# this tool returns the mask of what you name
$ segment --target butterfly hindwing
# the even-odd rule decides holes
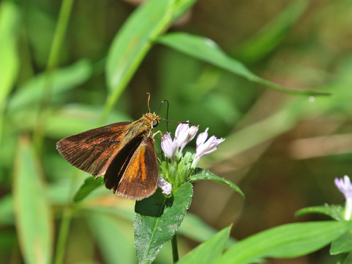
[[[128,146],[124,147],[111,163],[104,176],[106,187],[113,190],[115,192],[127,197],[139,200],[149,196],[154,193],[157,187],[158,177],[158,171],[156,155],[154,147],[154,142],[152,138],[148,137],[143,139],[144,138],[137,139]],[[121,153],[121,158],[123,154],[126,159],[119,159]]]

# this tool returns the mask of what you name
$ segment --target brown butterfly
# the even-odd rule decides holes
[[[154,146],[153,133],[153,129],[157,126],[161,119],[157,114],[149,112],[143,115],[139,120],[132,122],[120,122],[101,127],[67,137],[59,141],[56,146],[60,154],[72,165],[97,177],[103,175],[106,187],[121,195],[132,199],[139,200],[148,197],[154,193],[157,187],[158,179],[158,171],[157,158]]]

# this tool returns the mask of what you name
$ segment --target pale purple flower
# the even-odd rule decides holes
[[[190,127],[188,123],[180,123],[177,127],[175,134],[175,140],[177,143],[177,147],[180,153],[186,145],[188,143],[194,138],[198,130],[198,126],[192,126]]]
[[[226,139],[221,138],[219,139],[214,136],[211,136],[206,142],[206,140],[208,136],[208,127],[205,131],[205,132],[199,134],[197,138],[196,145],[197,143],[196,154],[196,160],[203,156],[208,154],[216,150],[221,142],[222,142]]]
[[[343,179],[341,179],[335,178],[335,184],[340,191],[342,192],[346,199],[345,206],[345,220],[349,220],[351,219],[352,209],[352,185],[350,179],[346,174]]]
[[[343,179],[335,178],[335,184],[340,191],[341,192],[342,192],[346,199],[351,198],[352,198],[352,185],[350,179],[346,174]]]
[[[161,147],[167,157],[172,158],[174,157],[177,149],[177,144],[176,140],[172,140],[171,136],[169,132],[168,132],[162,136],[161,141]]]
[[[162,189],[162,193],[167,194],[165,195],[170,195],[172,190],[172,185],[161,177],[159,175],[158,178],[158,187]]]

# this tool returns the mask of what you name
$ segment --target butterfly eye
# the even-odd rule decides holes
[[[157,127],[159,123],[158,120],[154,119],[152,123],[153,128]]]

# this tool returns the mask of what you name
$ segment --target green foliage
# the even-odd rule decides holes
[[[331,180],[352,171],[350,162],[352,58],[350,52],[350,11],[352,7],[350,1],[334,1],[317,6],[305,0],[295,0],[288,4],[268,1],[264,7],[248,2],[220,1],[216,8],[206,1],[184,0],[149,0],[135,8],[125,1],[85,3],[66,0],[61,1],[1,1],[0,7],[0,259],[5,263],[90,263],[171,263],[170,240],[177,235],[181,263],[247,263],[267,257],[288,258],[307,255],[331,243],[330,254],[337,255],[341,263],[352,263],[351,223],[343,221],[344,208],[340,206],[315,206],[298,210],[296,217],[319,212],[337,221],[289,224],[276,227],[238,241],[230,236],[230,226],[219,232],[212,226],[225,226],[240,219],[234,226],[233,235],[247,236],[257,228],[268,229],[264,224],[288,221],[276,211],[285,211],[291,217],[286,201],[294,208],[303,204],[320,204],[340,201]],[[216,136],[227,138],[217,151],[201,159],[200,166],[207,169],[197,171],[189,178],[186,172],[172,195],[166,196],[158,189],[154,195],[136,203],[116,196],[101,186],[103,178],[81,175],[60,157],[55,148],[55,142],[64,137],[105,124],[136,119],[147,111],[145,92],[151,92],[151,110],[157,109],[160,100],[167,99],[170,103],[170,120],[189,120],[203,129],[208,126]],[[239,209],[238,195],[226,194],[216,185],[202,186],[199,180],[209,180],[223,183],[247,198],[244,211]],[[186,213],[192,202],[193,183],[196,187],[193,213]],[[192,251],[187,240],[202,243]],[[253,215],[257,217],[258,226],[252,229]],[[159,156],[160,143],[157,135],[155,145]],[[163,245],[166,250],[160,258],[156,257]],[[324,257],[324,263],[330,260],[327,253]],[[71,229],[72,224],[83,229]],[[334,96],[307,97],[330,94]],[[241,184],[241,189],[231,181]]]
[[[295,213],[296,217],[300,217],[307,214],[316,213],[324,214],[329,216],[335,220],[339,221],[343,221],[344,219],[344,209],[342,206],[334,205],[330,205],[328,206],[318,206],[305,208],[301,209],[297,212]]]
[[[49,263],[51,258],[53,241],[53,222],[50,205],[47,198],[44,184],[40,170],[38,167],[38,162],[35,157],[31,146],[27,137],[22,137],[19,143],[19,148],[14,170],[14,184],[13,188],[14,202],[14,207],[16,215],[16,220],[17,230],[21,247],[26,263],[32,264],[39,263]]]
[[[76,193],[73,199],[74,202],[78,202],[82,200],[88,196],[89,194],[97,188],[103,185],[103,177],[99,177],[96,179],[95,179],[92,177],[88,177],[80,188]]]
[[[169,199],[160,193],[160,189],[155,194],[150,197],[136,203],[136,212],[137,214],[134,222],[135,244],[138,262],[141,263],[152,263],[163,244],[171,239],[181,224],[191,203],[193,192],[192,185],[189,183],[184,183],[173,193],[173,198]],[[151,206],[153,210],[144,211],[144,209]],[[140,208],[144,208],[143,212]]]
[[[234,56],[244,62],[253,63],[261,59],[266,56],[271,52],[281,43],[286,39],[289,29],[295,25],[306,9],[308,5],[309,1],[305,0],[297,0],[299,1],[294,1],[283,11],[279,15],[263,28],[234,51]]]
[[[180,227],[177,231],[178,234],[185,236],[192,239],[193,240],[199,242],[203,242],[209,239],[217,233],[217,230],[208,225],[198,217],[192,213],[188,212],[183,221]],[[226,247],[228,247],[234,244],[235,240],[231,237],[230,237],[227,242]]]
[[[3,106],[4,101],[10,92],[14,85],[19,68],[19,57],[16,49],[17,47],[17,38],[19,22],[20,14],[18,9],[14,3],[8,1],[1,3],[0,9],[0,62],[0,108],[2,112]]]
[[[330,252],[333,255],[349,252],[351,252],[352,250],[352,237],[351,230],[347,230],[345,234],[340,237],[332,242]]]
[[[235,191],[239,193],[244,198],[245,195],[244,194],[237,185],[236,185],[230,181],[227,180],[220,177],[215,174],[210,172],[211,171],[199,169],[198,171],[194,171],[196,172],[191,176],[188,179],[188,181],[192,183],[201,180],[211,180],[213,181],[222,183],[230,187]]]
[[[214,261],[220,257],[225,247],[225,245],[230,234],[231,226],[225,228],[208,240],[200,245],[189,253],[183,258],[176,263],[182,264],[193,263],[202,263],[207,264],[214,263]]]
[[[312,91],[298,91],[290,90],[284,87],[263,79],[248,70],[243,64],[227,55],[218,47],[216,43],[209,39],[184,33],[171,33],[163,36],[158,39],[159,42],[172,48],[201,60],[203,60],[211,64],[232,72],[249,80],[277,90],[291,94],[318,95],[330,95],[327,93],[323,93]]]
[[[133,230],[131,225],[113,215],[106,214],[99,212],[90,212],[86,218],[90,227],[91,232],[92,232],[103,255],[104,259],[108,264],[119,263],[135,263],[136,258],[135,255],[135,250],[133,246]]]
[[[268,257],[281,258],[291,258],[301,256],[317,250],[325,246],[330,243],[352,227],[352,222],[347,222],[327,221],[325,222],[299,223],[283,225],[262,232],[245,239],[229,248],[225,253],[216,263],[226,264],[229,263],[233,264],[242,263],[240,264],[250,263],[260,258]]]
[[[51,88],[51,94],[54,99],[58,95],[65,92],[69,91],[88,80],[91,76],[91,67],[90,63],[86,60],[82,60],[77,62],[72,65],[62,69],[57,70],[50,78],[52,79]],[[27,112],[29,108],[33,108],[33,105],[37,105],[42,99],[42,94],[44,89],[47,85],[48,74],[44,73],[36,76],[27,81],[19,90],[10,100],[8,105],[9,111],[16,111],[23,110],[23,107]]]

